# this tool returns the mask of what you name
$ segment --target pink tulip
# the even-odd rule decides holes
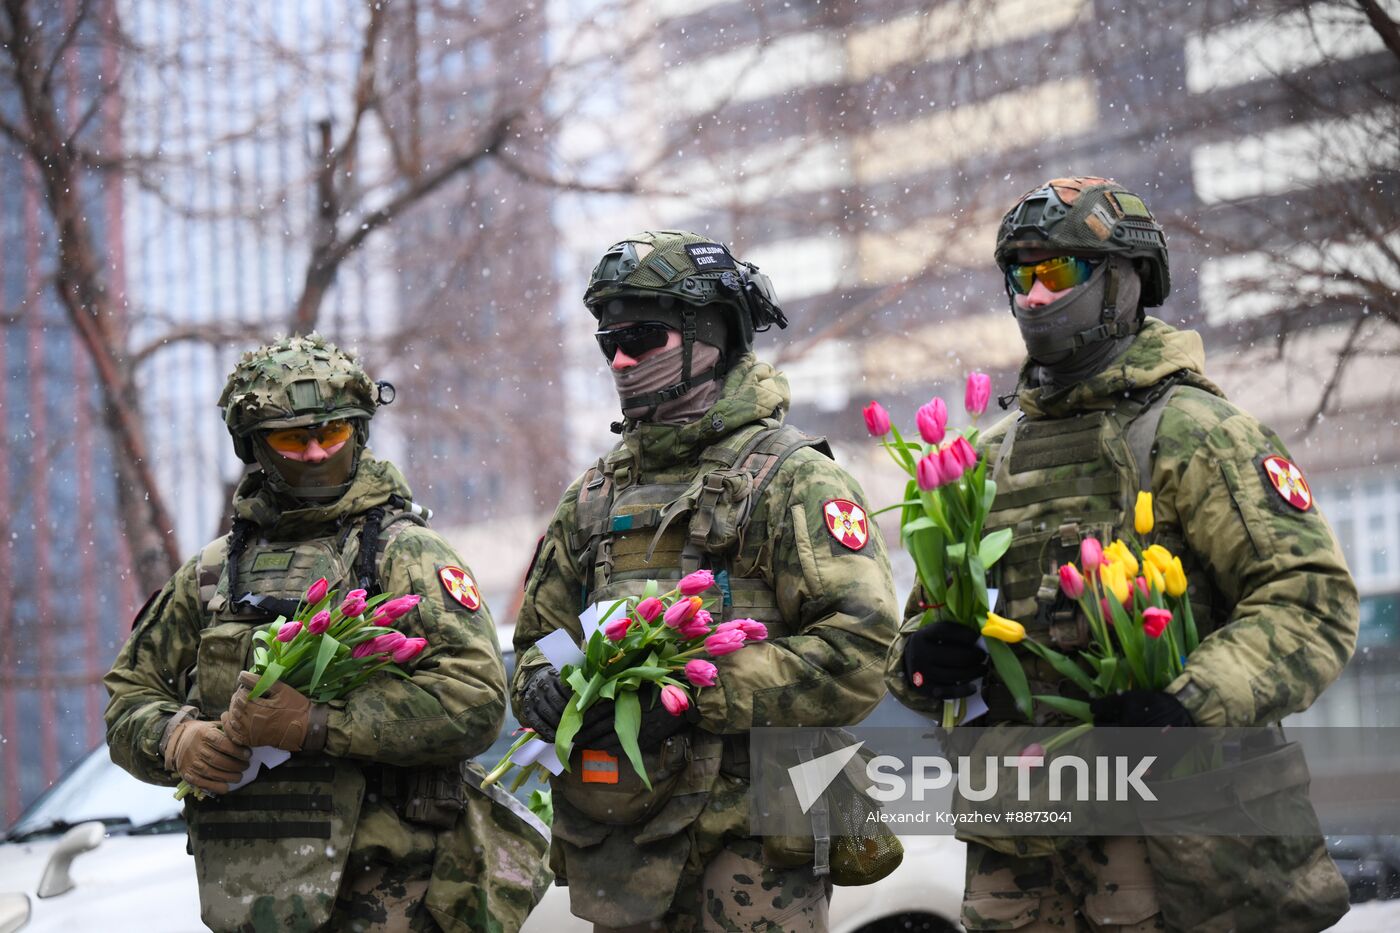
[[[958,436],[949,449],[953,450],[962,466],[964,471],[970,470],[976,465],[978,456],[975,450],[965,437]]]
[[[665,624],[673,628],[677,627],[694,616],[700,608],[702,602],[699,597],[692,596],[679,600],[666,610],[664,617]]]
[[[326,595],[329,589],[329,582],[324,578],[320,578],[309,586],[305,593],[304,602],[309,605],[314,605],[320,602]]]
[[[714,657],[718,657],[732,653],[739,650],[745,645],[745,635],[738,628],[724,631],[717,631],[705,639],[704,646],[707,652]]]
[[[941,398],[935,397],[931,401],[920,407],[916,413],[916,423],[919,433],[927,444],[940,444],[945,435],[948,416],[947,406]]]
[[[1135,583],[1138,591],[1145,600],[1150,599],[1150,586],[1145,576],[1140,575],[1136,577]]]
[[[407,641],[407,637],[401,632],[392,630],[372,639],[374,653],[392,653]]]
[[[348,592],[346,595],[346,599],[367,599],[368,595],[366,589],[358,588]]]
[[[1114,624],[1114,620],[1107,597],[1100,598],[1100,606],[1103,617],[1109,626]]]
[[[1043,764],[1046,752],[1042,743],[1034,742],[1023,748],[1016,764],[1017,769],[1026,769],[1039,766]]]
[[[736,621],[740,629],[748,641],[760,641],[765,640],[768,636],[768,632],[766,626],[762,623],[758,621],[750,619],[741,619]]]
[[[630,617],[625,616],[612,620],[603,626],[604,635],[609,641],[618,642],[622,640],[633,621]]]
[[[351,657],[357,659],[364,659],[374,654],[376,649],[374,643],[376,639],[369,639],[356,646],[351,653]]]
[[[702,592],[714,585],[715,580],[713,572],[709,570],[698,570],[682,578],[677,587],[683,596],[690,597]]]
[[[688,680],[697,687],[705,687],[714,686],[717,681],[717,667],[710,662],[699,658],[690,660],[685,666],[684,673]]]
[[[975,418],[985,412],[990,398],[991,390],[991,381],[989,376],[983,373],[974,371],[968,375],[965,390],[965,410]]]
[[[863,415],[868,432],[875,437],[883,437],[891,431],[891,423],[887,411],[877,402],[872,400],[863,410]]]
[[[390,621],[395,620],[413,610],[421,600],[421,596],[414,594],[408,594],[389,601],[380,607],[379,612]]]
[[[1167,609],[1152,607],[1143,611],[1144,630],[1148,636],[1155,639],[1160,637],[1172,620],[1172,613]]]
[[[667,685],[662,688],[660,696],[662,704],[671,715],[680,716],[690,705],[689,698],[682,688],[672,685]]]
[[[303,627],[302,623],[298,621],[290,621],[283,624],[277,632],[276,639],[280,642],[286,643],[291,641],[299,634]]]
[[[1086,574],[1096,573],[1103,562],[1103,551],[1101,543],[1095,538],[1090,537],[1082,540],[1080,548],[1080,564]]]
[[[708,636],[711,632],[709,621],[709,614],[703,610],[677,628],[677,633],[682,639],[687,641]],[[701,620],[703,614],[706,618]]]
[[[926,455],[919,460],[916,467],[916,483],[921,490],[932,491],[946,482],[943,475],[938,456],[934,453]]]
[[[1060,592],[1072,600],[1077,600],[1084,594],[1085,584],[1082,576],[1073,564],[1065,564],[1060,567],[1058,572],[1059,576]]]
[[[322,610],[316,613],[307,625],[307,630],[313,635],[321,635],[329,628],[330,622],[330,612],[327,610]]]
[[[944,477],[945,484],[953,482],[960,478],[967,469],[958,455],[950,445],[942,449],[937,454],[940,469]]]
[[[352,592],[341,605],[340,610],[343,617],[350,618],[356,617],[362,614],[367,603],[363,597],[355,597]]]
[[[405,638],[403,643],[393,652],[392,657],[393,661],[400,664],[406,663],[416,657],[426,648],[428,643],[426,638],[419,637]]]
[[[654,621],[663,611],[665,607],[661,600],[655,597],[648,597],[639,603],[635,611],[638,617],[647,622]]]

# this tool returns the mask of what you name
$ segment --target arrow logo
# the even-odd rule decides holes
[[[864,743],[863,741],[789,768],[788,773],[803,813],[807,813]]]

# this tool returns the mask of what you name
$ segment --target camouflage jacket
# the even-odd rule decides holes
[[[837,725],[859,722],[882,698],[881,664],[897,624],[897,609],[885,546],[872,520],[867,545],[855,551],[835,541],[823,518],[823,504],[836,498],[865,503],[859,484],[829,458],[810,448],[802,448],[783,461],[748,526],[765,528],[768,537],[758,571],[775,593],[783,619],[795,634],[759,643],[714,660],[719,669],[719,684],[698,691],[699,728],[720,734],[740,734],[755,726]],[[625,433],[618,449],[628,451],[638,476],[648,481],[680,482],[695,474],[700,451],[722,438],[766,417],[781,420],[789,404],[788,384],[779,372],[750,356],[744,356],[727,376],[720,400],[702,417],[685,425],[641,424]],[[561,627],[581,638],[578,615],[589,604],[584,571],[569,546],[582,480],[567,489],[550,523],[529,576],[515,634],[520,661],[513,686],[516,703],[530,672],[545,663],[533,645],[543,635]]]
[[[1055,394],[1029,384],[1027,367],[1016,397],[1028,423],[1115,409],[1128,396],[1172,379],[1184,386],[1170,397],[1158,427],[1150,471],[1157,530],[1182,548],[1191,570],[1193,605],[1199,588],[1209,588],[1217,605],[1215,629],[1189,658],[1185,671],[1170,687],[1200,726],[1244,726],[1273,722],[1309,706],[1340,672],[1354,649],[1358,623],[1358,595],[1335,537],[1315,505],[1302,511],[1286,503],[1267,479],[1262,462],[1269,455],[1289,456],[1282,442],[1272,431],[1226,400],[1204,376],[1204,351],[1200,336],[1149,318],[1131,347],[1104,372]],[[917,591],[906,608],[906,622],[888,658],[886,683],[907,706],[933,713],[942,705],[913,693],[903,676],[903,641],[920,623]],[[982,453],[994,462],[1013,415],[985,433]],[[1121,521],[1131,527],[1129,513]]]
[[[464,566],[447,541],[425,527],[412,526],[399,533],[380,556],[381,588],[391,594],[418,593],[423,601],[395,626],[409,635],[427,637],[430,647],[412,666],[409,680],[380,675],[342,700],[331,702],[325,751],[333,756],[405,766],[452,763],[467,759],[486,749],[497,736],[504,717],[505,675],[490,613],[484,605],[472,613],[448,596],[436,573],[444,565]],[[200,599],[196,557],[186,562],[137,615],[132,633],[104,682],[111,696],[105,715],[113,760],[143,781],[173,785],[178,779],[166,771],[158,746],[168,718],[187,702],[201,632],[210,618]],[[265,539],[292,541],[322,535],[396,496],[412,497],[397,468],[366,453],[350,490],[332,505],[284,512],[262,485],[258,471],[246,478],[235,497],[234,516],[252,519]],[[201,709],[201,718],[216,719],[223,709]],[[330,581],[341,594],[354,586],[347,581]]]

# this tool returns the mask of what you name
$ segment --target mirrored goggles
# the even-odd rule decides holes
[[[648,351],[664,346],[667,341],[670,328],[667,324],[659,322],[642,322],[615,329],[596,331],[595,336],[602,351],[607,360],[612,361],[619,349],[634,360]]]
[[[320,447],[327,450],[349,440],[353,434],[354,429],[350,421],[342,419],[311,426],[281,429],[266,432],[265,438],[271,449],[284,454],[305,454],[313,438]]]
[[[1006,269],[1006,276],[1011,288],[1018,294],[1028,294],[1037,278],[1049,291],[1061,291],[1086,283],[1101,261],[1066,256],[1052,258],[1029,264],[1009,263]]]

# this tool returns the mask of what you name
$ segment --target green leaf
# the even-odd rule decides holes
[[[614,699],[618,685],[618,678],[614,677],[606,681],[603,685],[598,694],[601,699]]]
[[[1035,695],[1034,699],[1043,704],[1064,713],[1073,716],[1083,722],[1092,724],[1093,718],[1089,703],[1052,695]]]
[[[261,628],[256,631],[253,636],[254,641],[265,645],[273,637],[271,632],[266,628]]]
[[[907,523],[902,526],[901,533],[903,537],[908,538],[916,532],[927,529],[933,529],[937,528],[936,523],[929,516],[923,516]]]
[[[321,638],[316,657],[314,670],[310,685],[311,690],[316,689],[329,663],[342,646],[326,632]]]
[[[586,677],[581,669],[574,668],[569,671],[564,679],[573,689],[576,694],[582,694],[587,687],[588,681]]]
[[[254,662],[252,670],[256,673],[264,669],[268,658],[268,652],[266,648],[260,646],[254,649]]]
[[[1031,697],[1025,673],[1020,662],[1008,644],[995,639],[987,638],[986,646],[998,675],[1013,695],[1017,708],[1029,721],[1032,717]]]
[[[965,543],[959,543],[948,545],[945,550],[945,558],[948,563],[959,564],[965,562],[967,551]]]
[[[651,579],[646,582],[641,598],[644,599],[656,597],[659,593],[659,585],[656,579]]]
[[[636,692],[630,691],[617,697],[615,702],[614,729],[620,744],[628,759],[648,790],[651,786],[637,741],[640,727],[640,702]]]
[[[1086,672],[1074,660],[1052,648],[1029,640],[1022,642],[1031,650],[1052,666],[1059,673],[1071,681],[1091,696],[1099,696],[1103,692],[1096,689],[1094,682]]]
[[[877,516],[886,512],[909,507],[921,505],[919,499],[910,499],[867,513],[871,517]]]
[[[969,611],[972,621],[979,625],[983,622],[982,614],[991,609],[986,583],[987,572],[978,553],[974,552],[969,555],[967,563],[968,580],[971,588],[969,595],[971,604]]]
[[[250,698],[256,698],[262,695],[270,686],[278,681],[284,672],[285,668],[283,664],[277,661],[271,661],[250,693]]]
[[[567,703],[556,731],[555,745],[558,758],[565,768],[569,768],[569,760],[574,738],[582,724],[582,714],[577,702],[578,698],[577,694]]]
[[[595,702],[602,687],[604,679],[602,673],[595,673],[588,681],[578,697],[578,705],[581,710],[586,710]]]
[[[547,825],[552,825],[553,814],[552,793],[551,789],[537,789],[532,791],[527,804],[528,808],[543,822]]]
[[[1007,551],[1012,542],[1013,532],[1009,527],[991,533],[982,538],[978,550],[979,555],[982,565],[986,568],[993,566]]]
[[[1145,635],[1137,622],[1128,617],[1123,606],[1111,594],[1107,597],[1113,620],[1113,630],[1134,679],[1134,686],[1147,690],[1150,684],[1145,663]]]
[[[997,486],[995,481],[989,478],[984,482],[982,498],[982,510],[984,514],[990,513],[991,509],[997,490]]]
[[[944,568],[944,539],[941,530],[936,527],[930,527],[917,531],[908,537],[907,547],[915,563],[919,576],[930,602],[946,602],[946,584]]]

